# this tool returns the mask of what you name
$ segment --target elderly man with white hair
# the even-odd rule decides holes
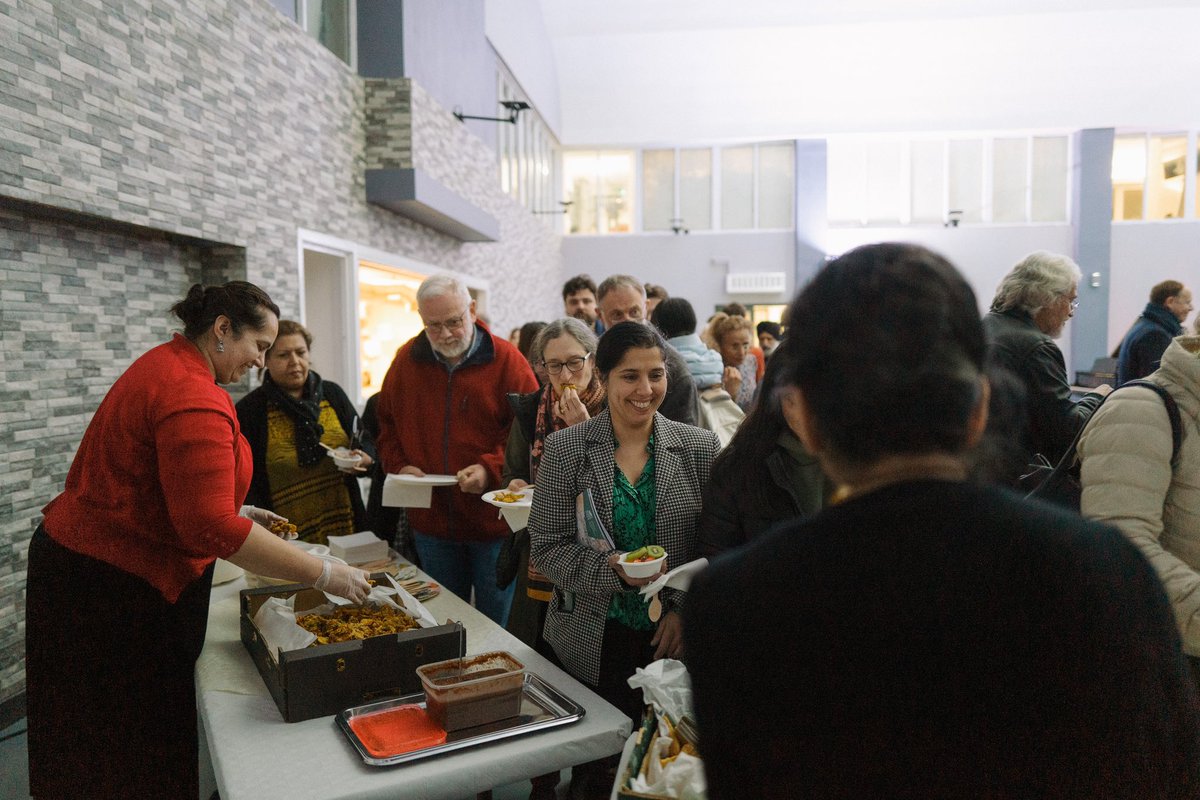
[[[988,367],[1008,370],[1025,389],[1026,422],[1019,434],[1021,448],[1028,464],[1039,453],[1051,463],[1057,463],[1111,387],[1103,384],[1077,401],[1072,400],[1063,354],[1055,342],[1078,305],[1078,287],[1081,271],[1077,264],[1066,256],[1038,250],[1024,258],[1001,281],[983,324],[988,343]]]
[[[506,623],[511,604],[512,586],[502,591],[496,587],[495,567],[501,544],[507,539],[508,527],[478,495],[499,487],[505,447],[513,415],[506,394],[532,392],[539,385],[526,359],[511,343],[493,335],[476,320],[475,303],[462,283],[449,276],[431,276],[417,290],[418,312],[426,328],[399,349],[384,379],[378,403],[378,453],[386,472],[415,475],[442,474],[457,476],[457,486],[435,487],[430,509],[409,509],[408,514],[422,568],[450,591],[469,602],[473,591],[476,608],[502,626]]]

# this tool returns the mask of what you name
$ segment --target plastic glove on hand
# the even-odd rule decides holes
[[[315,589],[343,598],[360,605],[369,594],[371,587],[368,581],[368,573],[362,570],[342,564],[335,563],[328,561],[323,561],[322,574],[313,585]]]
[[[293,540],[298,537],[296,531],[292,528],[282,528],[288,522],[287,518],[268,510],[251,505],[243,505],[239,511],[239,516],[247,518],[267,529],[281,538],[288,540]]]

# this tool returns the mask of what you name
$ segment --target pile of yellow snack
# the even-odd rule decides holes
[[[365,639],[375,636],[392,634],[415,629],[419,627],[416,621],[404,611],[385,605],[372,606],[342,606],[328,614],[310,614],[297,618],[297,624],[316,635],[317,639],[311,646]]]

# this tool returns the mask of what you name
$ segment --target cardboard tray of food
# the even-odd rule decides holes
[[[338,725],[367,764],[373,766],[389,766],[427,758],[512,737],[527,735],[575,722],[585,716],[586,710],[535,674],[526,672],[524,678],[520,709],[517,715],[484,725],[448,732],[433,730],[426,720],[420,720],[427,732],[437,732],[439,736],[422,742],[419,736],[410,736],[403,728],[408,721],[397,719],[397,725],[364,725],[374,721],[386,723],[388,716],[416,709],[419,717],[423,716],[426,698],[424,692],[345,709],[335,717]]]
[[[253,620],[260,607],[271,597],[285,598],[294,595],[296,612],[311,609],[328,602],[323,593],[304,585],[293,584],[240,591],[240,636],[284,719],[293,722],[337,714],[344,709],[375,700],[420,692],[422,687],[415,668],[425,664],[461,657],[465,654],[466,638],[463,624],[455,622],[358,640],[333,643],[303,649],[270,653]],[[377,572],[372,578],[381,581],[387,576]]]

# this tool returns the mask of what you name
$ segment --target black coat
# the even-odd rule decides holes
[[[1163,306],[1148,302],[1145,309],[1121,343],[1118,356],[1116,388],[1129,381],[1143,378],[1158,369],[1163,354],[1173,338],[1183,334],[1183,329],[1176,316]]]
[[[888,486],[787,525],[719,558],[693,580],[684,609],[684,638],[710,798],[1173,798],[1196,797],[1200,791],[1200,706],[1166,596],[1152,567],[1117,530],[995,488],[928,480]]]
[[[992,311],[984,317],[983,324],[988,343],[988,360],[990,369],[1001,368],[1012,374],[1026,391],[1026,421],[1021,430],[1014,433],[1020,440],[1026,463],[1031,463],[1035,454],[1041,453],[1051,464],[1057,462],[1103,398],[1100,394],[1090,393],[1077,402],[1071,399],[1071,390],[1062,353],[1051,337],[1042,332],[1026,312],[1014,310],[1000,312]]]
[[[273,508],[267,470],[265,462],[267,447],[268,425],[268,397],[265,387],[258,387],[237,403],[236,410],[241,430],[251,447],[253,456],[253,475],[246,503],[269,510]],[[335,413],[342,427],[348,434],[352,430],[358,414],[345,392],[337,384],[323,380],[322,385],[324,398]],[[365,507],[363,503],[357,477],[353,475],[345,475],[344,480],[353,511],[356,530],[367,530],[368,526]],[[374,443],[370,433],[363,429],[360,440],[360,448],[376,460]]]

